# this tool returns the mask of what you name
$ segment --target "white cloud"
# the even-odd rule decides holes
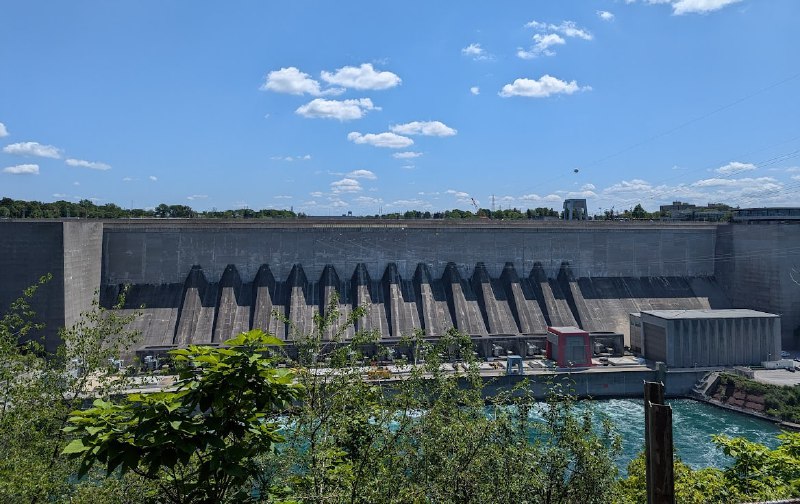
[[[395,208],[395,207],[406,208],[420,209],[427,208],[432,208],[431,204],[421,199],[403,199],[399,200],[396,200],[386,205],[386,207]]]
[[[785,171],[789,173],[793,173],[800,172],[800,167],[790,167],[785,169]]]
[[[471,94],[475,95],[479,95],[480,93],[480,88],[477,86],[471,86],[470,89]]]
[[[208,195],[202,194],[196,194],[194,195],[188,196],[187,199],[192,201],[197,200],[204,199],[208,198]]]
[[[681,15],[691,13],[698,13],[703,14],[721,9],[729,5],[740,2],[742,0],[644,0],[643,3],[653,5],[669,4],[672,7],[674,15]],[[626,4],[634,4],[636,0],[625,0]]]
[[[353,200],[356,204],[364,206],[367,205],[376,205],[381,204],[383,200],[380,198],[375,198],[367,196],[359,196]]]
[[[792,175],[790,178],[793,180],[800,181],[800,175]]]
[[[630,181],[624,180],[605,189],[604,192],[612,194],[616,193],[633,192],[649,192],[653,187],[646,181],[639,179],[634,179]]]
[[[546,74],[542,76],[539,80],[524,78],[517,79],[511,84],[506,84],[498,94],[502,97],[508,97],[517,96],[543,98],[556,94],[565,94],[570,95],[578,91],[584,91],[591,90],[590,86],[579,87],[575,80],[568,82],[559,79]]]
[[[519,198],[522,201],[526,203],[535,203],[554,202],[558,202],[562,200],[561,196],[554,194],[550,194],[545,196],[541,196],[534,193],[524,195]]]
[[[599,18],[605,21],[613,21],[615,17],[614,14],[608,11],[598,10],[596,12]]]
[[[357,144],[366,144],[380,147],[398,149],[409,147],[414,144],[413,139],[390,132],[385,132],[377,134],[368,133],[363,135],[359,132],[352,132],[348,134],[347,139]]]
[[[593,198],[598,196],[594,191],[590,190],[583,190],[579,191],[566,192],[566,199],[580,199]]]
[[[9,154],[29,156],[35,156],[48,158],[59,159],[61,154],[59,149],[53,146],[40,144],[36,142],[22,142],[7,145],[3,149],[4,152]]]
[[[274,199],[293,199],[293,196],[289,195],[278,195],[274,196]]]
[[[6,127],[1,121],[0,123],[0,138],[8,136],[8,132]]]
[[[273,156],[269,159],[273,160],[280,161],[292,162],[296,160],[301,161],[309,160],[312,158],[310,154],[305,154],[307,155],[292,157],[294,156]]]
[[[67,165],[74,167],[82,167],[91,169],[95,170],[99,170],[103,171],[111,169],[111,166],[105,163],[99,162],[94,162],[78,159],[70,158],[65,161]]]
[[[269,72],[264,83],[259,89],[282,93],[300,95],[308,94],[313,96],[332,95],[337,95],[343,93],[345,89],[339,88],[330,88],[322,91],[319,82],[311,78],[309,74],[302,72],[295,67],[286,67],[279,70]]]
[[[555,33],[543,34],[536,33],[533,37],[535,44],[527,51],[518,47],[517,56],[522,59],[531,59],[541,55],[548,56],[552,56],[556,53],[548,48],[552,47],[552,46],[565,44],[566,42],[562,37]]]
[[[342,100],[328,100],[317,98],[306,104],[301,106],[294,112],[307,118],[319,118],[336,119],[342,121],[352,120],[362,118],[369,110],[380,110],[380,107],[375,107],[369,98]]]
[[[438,136],[439,137],[453,136],[457,134],[457,130],[451,128],[439,121],[428,121],[424,122],[416,121],[408,123],[390,126],[390,130],[395,133],[406,135]]]
[[[718,10],[728,5],[736,3],[742,0],[680,0],[672,2],[673,14],[677,15],[681,15],[689,13],[706,13]]]
[[[346,174],[346,177],[357,179],[358,178],[373,180],[377,179],[377,177],[372,171],[360,169],[361,170],[355,170],[350,172]]]
[[[148,179],[154,182],[158,180],[159,179],[155,176],[152,176],[152,175],[148,177]]]
[[[580,38],[586,40],[593,40],[593,35],[588,30],[578,27],[574,21],[562,21],[559,25],[540,22],[534,20],[526,24],[525,27],[533,29],[540,32],[555,32],[571,38]]]
[[[466,204],[472,204],[473,200],[470,194],[466,192],[462,191],[458,191],[451,189],[449,189],[444,192],[456,198],[459,203]],[[476,203],[480,204],[479,202]]]
[[[15,175],[39,175],[39,166],[35,164],[20,164],[22,165],[11,166],[4,168],[3,171],[5,173]]]
[[[480,43],[472,43],[461,50],[462,55],[470,57],[476,61],[481,61],[493,59],[493,56],[487,52],[484,48],[482,48]]]
[[[401,166],[401,168],[407,170],[411,170],[415,169],[415,165],[411,164],[408,164]]]
[[[371,63],[365,63],[357,67],[347,66],[337,69],[335,73],[324,71],[321,74],[321,78],[328,83],[350,88],[361,90],[380,90],[395,87],[401,83],[400,77],[393,73],[388,71],[375,71]]]
[[[588,183],[581,186],[581,191],[592,191],[596,189],[596,187],[594,184]]]
[[[743,178],[739,179],[721,178],[712,178],[699,180],[691,184],[692,187],[718,187],[737,188],[748,189],[750,184],[753,189],[762,190],[767,190],[778,189],[781,187],[776,179],[769,177],[760,177],[758,178]]]
[[[134,178],[130,177],[123,177],[121,180],[124,182],[131,182],[135,180]]]
[[[352,178],[343,178],[343,179],[333,182],[330,185],[331,189],[334,194],[345,193],[359,192],[363,190],[363,189],[358,181]]]
[[[746,171],[751,171],[756,169],[756,166],[750,163],[731,162],[723,166],[714,170],[717,173],[725,175],[728,175]]]
[[[317,191],[309,193],[310,196],[315,198],[319,198],[323,196],[323,193],[320,191]]]
[[[423,155],[424,154],[420,152],[408,151],[404,151],[406,152],[401,152],[393,153],[392,156],[397,159],[411,159],[419,157]]]

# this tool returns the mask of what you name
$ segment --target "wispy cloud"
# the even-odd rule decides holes
[[[409,147],[414,143],[412,139],[407,137],[396,134],[392,132],[386,132],[375,134],[371,133],[363,134],[359,132],[352,132],[347,135],[347,139],[357,144],[363,144],[372,145],[378,147],[398,149]]]
[[[15,175],[39,175],[39,166],[35,164],[19,164],[21,165],[10,166],[3,169],[3,172],[8,174]]]
[[[393,153],[392,156],[397,159],[411,159],[419,157],[423,155],[424,154],[420,152],[408,151],[404,151],[406,152],[401,152]]]
[[[334,194],[347,193],[359,192],[363,190],[358,180],[351,178],[343,178],[343,179],[335,181],[330,184],[331,190]]]
[[[202,194],[196,194],[188,196],[187,195],[187,199],[191,201],[206,199],[208,198],[208,195]]]
[[[8,136],[8,131],[4,123],[0,122],[0,138]]]
[[[480,88],[477,86],[474,86],[470,87],[470,93],[474,95],[479,95],[480,93]]]
[[[558,24],[545,23],[533,20],[525,24],[525,27],[541,32],[552,32],[559,33],[567,37],[574,38],[579,38],[585,40],[592,40],[593,36],[588,30],[578,27],[574,21],[565,20]]]
[[[46,158],[59,159],[61,156],[60,150],[52,145],[44,145],[37,142],[22,142],[7,145],[3,148],[3,152],[10,154],[17,155],[42,157]]]
[[[518,47],[517,56],[522,59],[531,59],[542,55],[547,56],[551,56],[556,55],[554,51],[550,50],[550,47],[557,45],[563,45],[567,42],[562,37],[554,33],[548,34],[536,34],[532,37],[535,43],[528,51]]]
[[[493,55],[489,53],[482,47],[480,43],[471,43],[471,44],[461,49],[462,55],[469,57],[476,61],[484,61],[493,59]]]
[[[615,16],[612,12],[601,10],[596,11],[596,13],[599,18],[605,21],[613,21],[615,17]]]
[[[69,158],[64,162],[68,165],[74,167],[82,167],[101,171],[110,170],[111,166],[105,163],[99,162],[93,162],[79,159]]]
[[[727,164],[714,170],[717,173],[725,175],[729,175],[738,173],[746,171],[751,171],[756,170],[756,165],[749,163],[743,163],[734,161]]]
[[[356,179],[361,178],[371,180],[377,179],[377,177],[372,171],[361,169],[355,170],[346,174],[347,177]]]
[[[427,121],[423,122],[417,121],[390,126],[390,130],[395,133],[403,135],[412,135],[435,136],[440,137],[453,136],[457,134],[457,130],[450,127],[439,121]]]

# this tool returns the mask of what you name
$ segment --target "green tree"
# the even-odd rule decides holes
[[[62,343],[54,355],[46,355],[34,334],[42,326],[31,321],[36,319],[29,302],[40,286],[51,279],[47,276],[25,291],[22,297],[14,302],[0,321],[0,438],[0,502],[41,502],[62,499],[74,489],[70,477],[75,473],[75,465],[60,455],[65,439],[64,427],[70,412],[89,394],[106,395],[125,386],[125,382],[109,364],[111,358],[116,360],[136,335],[127,328],[133,317],[121,317],[95,304],[74,326],[60,331]]]
[[[66,431],[75,437],[62,452],[81,461],[79,475],[85,475],[94,464],[102,464],[110,475],[118,468],[124,473],[131,471],[155,482],[162,492],[162,498],[174,503],[244,501],[250,498],[249,484],[259,471],[254,459],[272,450],[275,443],[282,441],[277,420],[277,413],[298,398],[302,389],[291,370],[276,368],[270,347],[281,342],[257,329],[227,341],[224,347],[193,346],[170,352],[179,368],[179,380],[174,391],[129,395],[126,402],[118,403],[97,399],[89,409],[72,413]]]

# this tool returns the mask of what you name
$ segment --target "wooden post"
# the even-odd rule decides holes
[[[672,429],[672,411],[670,406],[664,404],[664,385],[659,382],[644,382],[645,429],[645,445],[647,500],[648,504],[674,504],[674,481]]]

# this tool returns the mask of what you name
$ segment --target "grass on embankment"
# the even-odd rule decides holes
[[[720,375],[719,382],[713,396],[726,403],[734,400],[735,395],[745,394],[749,398],[754,396],[762,398],[764,406],[763,413],[782,420],[794,423],[800,423],[800,386],[781,386],[762,383],[736,375],[724,373]]]

